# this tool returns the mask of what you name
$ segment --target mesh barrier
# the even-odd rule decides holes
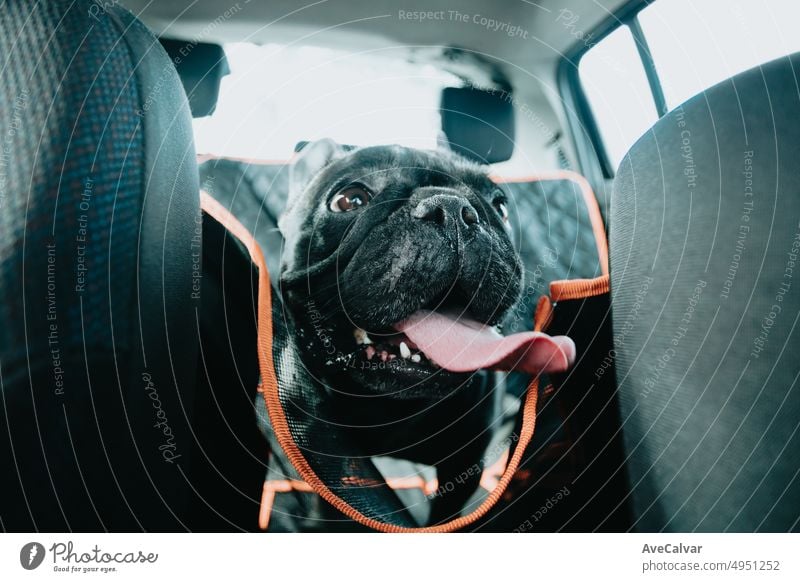
[[[203,183],[216,186],[203,197],[203,209],[221,223],[243,244],[259,271],[258,297],[258,336],[262,396],[257,403],[260,426],[271,442],[272,453],[263,493],[260,526],[271,531],[357,531],[365,528],[393,532],[408,531],[507,530],[518,529],[518,511],[507,511],[525,494],[534,502],[556,485],[562,485],[568,473],[552,470],[534,487],[527,478],[556,458],[561,458],[568,437],[563,411],[556,406],[536,407],[540,400],[548,400],[566,380],[510,374],[506,381],[508,392],[514,396],[497,421],[502,437],[493,442],[486,454],[480,488],[463,509],[462,516],[434,526],[425,526],[426,506],[440,486],[432,473],[418,467],[410,472],[395,460],[369,457],[353,434],[340,429],[323,393],[315,393],[303,367],[287,347],[288,333],[280,297],[272,286],[259,235],[259,225],[274,221],[281,209],[266,203],[274,195],[263,196],[253,184],[273,182],[285,167],[273,164],[222,163],[216,161],[206,162]],[[549,177],[503,183],[523,220],[538,216],[537,224],[529,226],[513,225],[526,269],[529,286],[518,312],[511,315],[510,329],[542,329],[559,322],[549,333],[575,333],[574,322],[583,316],[589,329],[597,330],[588,316],[604,318],[603,309],[580,309],[565,318],[557,316],[563,309],[546,298],[552,290],[583,300],[585,296],[607,298],[606,254],[605,239],[593,236],[604,228],[591,191],[581,177],[567,172]],[[556,279],[580,277],[576,283],[564,282],[548,291],[548,284]],[[541,414],[544,430],[534,439],[534,428]],[[241,191],[220,190],[221,183],[237,184]],[[589,334],[587,342],[598,340]],[[565,378],[576,376],[573,369]]]

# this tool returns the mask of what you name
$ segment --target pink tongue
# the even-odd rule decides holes
[[[498,334],[494,329],[462,317],[457,319],[437,312],[420,310],[394,326],[420,348],[428,358],[444,369],[455,372],[475,371],[479,369],[512,370],[534,374],[540,372],[559,372],[568,369],[575,359],[576,349],[573,341],[567,336],[552,336],[539,332],[524,332],[505,337]]]

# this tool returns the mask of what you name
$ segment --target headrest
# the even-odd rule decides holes
[[[796,355],[800,350],[800,286],[797,264],[800,243],[800,176],[796,162],[800,153],[800,98],[796,89],[800,53],[749,70],[706,90],[664,116],[632,148],[619,167],[611,207],[611,280],[617,373],[637,528],[646,531],[786,531],[797,527],[800,514],[799,457],[786,452],[799,444],[796,429],[800,411]]]
[[[182,529],[182,505],[188,499],[185,469],[193,439],[189,428],[197,355],[195,310],[199,304],[193,289],[200,276],[199,198],[197,172],[188,104],[173,67],[155,37],[127,11],[114,4],[101,5],[88,0],[69,3],[49,0],[17,4],[0,11],[0,44],[9,47],[0,92],[0,131],[6,140],[0,172],[0,350],[3,398],[0,404],[0,468],[6,479],[1,510],[5,529],[84,530]]]
[[[222,78],[230,73],[228,63],[223,48],[216,44],[189,41],[164,38],[158,39],[174,64],[189,100],[192,116],[196,118],[211,115],[215,110]]]
[[[464,156],[484,164],[501,162],[510,159],[514,150],[515,130],[515,121],[513,105],[510,93],[503,91],[486,91],[473,88],[463,88],[447,87],[442,92],[440,110],[442,121],[442,129],[449,147],[454,151]]]

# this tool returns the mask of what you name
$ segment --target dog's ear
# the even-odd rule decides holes
[[[345,153],[344,148],[330,138],[326,138],[306,144],[294,159],[290,168],[289,187],[289,202],[304,190],[313,177],[332,161]]]
[[[316,175],[326,166],[334,160],[346,153],[345,148],[328,138],[306,144],[294,159],[289,169],[289,188],[286,206],[278,222],[278,228],[287,240],[294,236],[297,236],[302,229],[302,211],[298,211],[297,206],[304,207],[314,202],[308,201],[300,203],[302,199],[301,195]]]

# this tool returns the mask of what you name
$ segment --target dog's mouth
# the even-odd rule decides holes
[[[441,369],[434,361],[430,360],[424,352],[404,333],[389,329],[371,335],[366,331],[360,328],[355,328],[353,334],[358,348],[357,352],[362,361],[370,364],[381,365],[397,368],[404,367],[426,369],[433,371]]]
[[[353,333],[361,360],[367,364],[401,371],[426,372],[441,370],[456,373],[472,372],[483,369],[537,373],[541,371],[558,372],[567,370],[575,358],[575,344],[566,336],[553,337],[540,332],[525,332],[502,336],[495,327],[480,323],[459,312],[433,311],[423,309],[396,323],[388,330],[371,334],[360,328],[355,328]]]

